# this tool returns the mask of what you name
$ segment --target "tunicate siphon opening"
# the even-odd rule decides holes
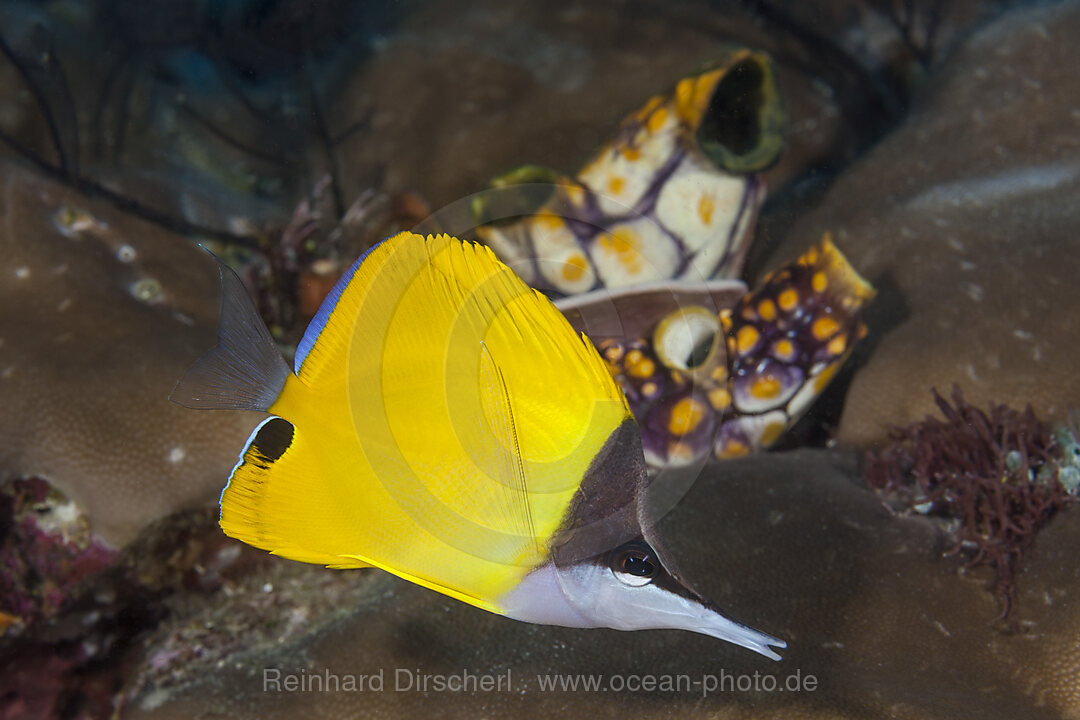
[[[750,55],[732,64],[716,85],[695,135],[702,150],[717,166],[734,173],[747,173],[764,169],[777,160],[782,147],[785,118],[771,64],[764,56]]]

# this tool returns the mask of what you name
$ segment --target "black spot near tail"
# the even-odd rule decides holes
[[[271,462],[279,459],[292,443],[294,432],[294,426],[289,422],[281,418],[272,418],[264,423],[249,446]]]

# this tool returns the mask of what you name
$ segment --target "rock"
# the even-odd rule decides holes
[[[39,478],[16,480],[0,489],[0,523],[4,528],[0,542],[0,554],[5,559],[0,565],[0,611],[6,618],[0,626],[0,637],[7,635],[10,629],[14,635],[40,619],[51,620],[70,608],[72,601],[85,591],[85,580],[111,567],[118,561],[118,552],[105,547],[90,533],[89,524],[77,506]]]
[[[945,534],[927,521],[891,517],[874,494],[857,485],[851,457],[823,451],[798,451],[710,464],[682,502],[659,525],[686,572],[733,617],[789,641],[778,664],[692,633],[654,631],[630,633],[531,626],[491,615],[388,576],[373,578],[362,603],[294,641],[228,657],[186,687],[160,692],[150,685],[127,707],[126,718],[222,717],[263,718],[415,717],[437,704],[443,717],[574,717],[847,718],[882,716],[905,718],[1047,718],[1080,713],[1075,681],[1080,661],[1073,647],[1080,618],[1080,563],[1074,550],[1080,536],[1075,509],[1060,514],[1040,537],[1025,572],[1019,603],[1029,624],[1026,632],[1007,636],[989,625],[998,610],[988,576],[963,574],[958,557],[941,557]],[[752,689],[756,672],[759,690],[704,691],[701,683],[668,692],[541,691],[539,676],[596,677],[603,683],[637,682],[629,678],[681,676],[685,684],[715,676]],[[263,683],[277,670],[311,686],[314,676],[383,675],[383,689],[335,692],[266,690]],[[419,675],[463,674],[509,676],[511,691],[458,693],[416,690]],[[765,692],[765,679],[801,684],[801,691]],[[411,691],[395,691],[395,679],[415,683]]]
[[[848,72],[865,72],[898,102],[907,100],[924,78],[926,72],[951,52],[972,26],[991,18],[1010,6],[1023,3],[1016,0],[957,0],[947,3],[925,0],[899,4],[886,0],[830,0],[825,2],[763,3],[760,11],[772,24],[828,39],[835,43],[834,50],[846,53],[852,62]]]
[[[1080,3],[1069,3],[1011,14],[969,38],[929,84],[908,121],[838,179],[820,208],[794,225],[773,264],[789,259],[829,228],[854,265],[883,291],[877,309],[879,323],[868,317],[874,351],[851,385],[838,435],[841,441],[862,444],[882,440],[888,425],[907,426],[933,410],[931,387],[947,393],[955,382],[973,404],[1005,403],[1022,409],[1029,401],[1043,418],[1063,418],[1067,408],[1080,406],[1080,378],[1074,370],[1080,332],[1069,311],[1080,304],[1080,257],[1076,252],[1080,223],[1080,102],[1080,81],[1073,69],[1080,65],[1080,49],[1073,40],[1080,28]]]
[[[259,414],[192,411],[169,402],[168,395],[187,367],[213,343],[219,302],[214,261],[190,241],[91,200],[13,164],[0,166],[0,216],[5,220],[0,235],[0,436],[0,482],[34,475],[58,487],[85,513],[95,534],[114,547],[125,544],[150,522],[177,510],[215,500]]]
[[[373,175],[384,177],[387,191],[416,190],[428,197],[436,209],[486,187],[489,179],[517,165],[534,162],[569,174],[591,156],[622,116],[684,75],[717,58],[726,43],[767,51],[773,56],[790,119],[787,150],[768,177],[770,188],[779,188],[812,168],[838,168],[894,121],[925,74],[976,23],[1009,4],[1009,0],[904,3],[910,18],[886,0],[788,3],[735,1],[666,3],[661,0],[624,0],[612,8],[569,0],[513,9],[487,0],[464,7],[450,2],[425,3],[406,16],[397,30],[376,44],[373,58],[345,81],[330,109],[331,128],[345,128],[370,115],[371,125],[338,146],[346,198],[371,185]]]
[[[778,186],[813,165],[850,153],[860,132],[847,125],[837,102],[838,88],[816,81],[819,58],[786,44],[737,3],[721,3],[719,9],[646,0],[619,4],[619,9],[572,1],[514,8],[491,2],[471,3],[467,10],[453,3],[430,3],[419,9],[378,47],[376,55],[345,83],[331,109],[331,126],[344,127],[371,113],[370,127],[339,145],[345,197],[368,187],[377,168],[384,170],[385,191],[416,190],[427,196],[435,210],[486,187],[490,179],[516,166],[532,162],[571,174],[607,140],[622,117],[684,76],[719,58],[734,44],[764,50],[779,58],[778,77],[791,122],[786,153],[768,175],[769,186]]]

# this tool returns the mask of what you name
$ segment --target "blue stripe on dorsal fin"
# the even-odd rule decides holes
[[[294,360],[294,374],[299,375],[303,363],[316,343],[345,289],[351,281],[356,271],[373,250],[386,240],[372,246],[359,257],[340,278],[328,294],[317,312],[309,324],[302,338],[297,347]]]

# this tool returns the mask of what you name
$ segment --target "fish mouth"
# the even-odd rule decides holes
[[[726,616],[718,606],[685,581],[676,568],[661,560],[665,575],[657,579],[656,584],[666,597],[653,599],[651,604],[665,606],[652,608],[657,616],[665,617],[667,627],[684,629],[735,644],[758,653],[775,661],[783,659],[773,648],[782,649],[788,647],[786,642],[735,621]]]
[[[779,662],[783,658],[772,648],[783,649],[787,647],[787,642],[734,621],[724,616],[712,603],[705,603],[693,626],[689,626],[685,629],[736,644]]]
[[[619,629],[680,629],[705,635],[741,646],[776,661],[783,659],[774,649],[783,649],[788,646],[786,642],[730,619],[713,603],[688,588],[680,587],[671,589],[651,586],[648,592],[635,598],[633,611],[629,616],[649,619],[636,627],[623,626]],[[612,623],[613,628],[621,626]]]

